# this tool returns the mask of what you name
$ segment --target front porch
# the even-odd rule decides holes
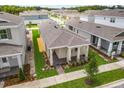
[[[67,62],[67,58],[58,58],[57,54],[54,52],[53,55],[53,66],[60,65],[73,64],[74,62],[79,63],[79,61],[83,63],[87,61],[84,55],[80,55],[80,60],[77,61],[77,57],[75,56],[71,57],[71,61],[69,62]]]
[[[59,65],[70,64],[84,62],[88,61],[87,60],[88,54],[89,46],[81,46],[79,47],[73,47],[69,48],[71,47],[67,48],[68,47],[60,48],[52,49],[48,50],[50,51],[49,54],[50,52],[49,56],[50,60],[50,65],[53,66]]]
[[[113,55],[117,56],[121,54],[123,52],[124,46],[124,42],[122,41],[114,42],[108,41],[99,37],[92,35],[91,36],[91,43],[92,47],[93,47],[101,52],[109,57],[113,56]]]

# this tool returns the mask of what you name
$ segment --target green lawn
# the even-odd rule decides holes
[[[27,24],[26,27],[31,28],[37,28],[39,26],[36,24]]]
[[[89,55],[92,51],[94,55],[95,55],[98,66],[101,65],[109,63],[109,62],[105,60],[100,56],[99,56],[97,52],[96,52],[91,49],[89,49]],[[88,63],[87,64],[79,66],[71,67],[64,70],[65,72],[66,73],[78,70],[85,69],[87,67]]]
[[[33,40],[34,52],[35,66],[35,70],[37,75],[37,79],[39,79],[52,76],[57,75],[57,71],[53,69],[54,70],[42,71],[42,69],[44,66],[45,65],[43,56],[41,52],[39,52],[38,44],[37,39],[40,35],[39,36],[39,31],[38,30],[34,30],[32,31],[33,35]]]
[[[52,88],[89,88],[98,86],[112,82],[117,80],[122,79],[124,78],[124,70],[120,69],[115,70],[111,71],[98,74],[94,77],[96,77],[96,80],[94,84],[90,86],[85,84],[85,80],[84,82],[85,78],[82,78],[74,80],[60,84],[49,87]]]

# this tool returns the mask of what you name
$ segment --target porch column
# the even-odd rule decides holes
[[[87,60],[89,51],[89,45],[87,45],[86,48],[86,54],[85,55]]]
[[[107,53],[110,57],[111,55],[112,50],[113,46],[113,43],[111,41],[108,48],[108,51]]]
[[[22,61],[21,54],[20,54],[18,55],[17,56],[17,57],[19,68],[23,69]]]
[[[101,45],[101,38],[98,38],[97,48],[100,49]]]
[[[53,51],[54,50],[50,49],[50,65],[53,66]]]
[[[67,58],[67,62],[71,61],[71,48],[68,48]]]
[[[77,50],[77,61],[80,61],[80,47],[78,47]]]
[[[117,51],[118,49],[118,54],[120,54],[122,49],[122,43],[124,42],[120,41],[118,47]]]

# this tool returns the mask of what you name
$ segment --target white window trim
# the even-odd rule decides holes
[[[8,57],[4,57],[6,58],[7,62],[5,63],[3,63],[2,58],[5,58],[3,57],[0,58],[0,63],[2,64],[0,64],[2,68],[7,67],[5,66],[10,66],[9,60]]]

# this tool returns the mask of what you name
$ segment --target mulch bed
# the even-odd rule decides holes
[[[4,87],[10,86],[13,85],[22,83],[34,80],[33,76],[30,75],[30,64],[25,64],[24,67],[24,71],[26,78],[26,80],[22,81],[19,80],[18,74],[11,76],[7,77],[7,79],[5,81]]]

